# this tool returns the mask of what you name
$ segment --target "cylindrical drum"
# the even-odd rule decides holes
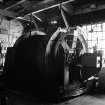
[[[52,36],[45,35],[41,35],[35,34],[35,35],[27,37],[21,36],[16,42],[13,48],[8,48],[5,64],[4,70],[8,71],[7,72],[7,87],[11,89],[31,92],[37,95],[45,97],[51,97],[56,96],[59,91],[60,86],[64,85],[63,84],[64,66],[64,56],[63,58],[64,53],[62,47],[60,50],[59,48],[60,52],[59,54],[55,56],[55,50],[56,44],[60,36],[58,35],[56,36],[52,39],[49,38]]]

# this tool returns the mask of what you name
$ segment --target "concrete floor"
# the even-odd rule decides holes
[[[105,94],[99,93],[90,94],[86,94],[70,99],[66,100],[62,102],[56,103],[46,103],[38,101],[36,98],[29,96],[21,94],[18,94],[18,95],[15,93],[5,92],[6,97],[7,96],[6,98],[7,102],[6,100],[7,105],[105,105]],[[7,94],[9,95],[6,95]]]
[[[56,104],[59,105],[105,105],[105,95],[101,95],[97,94],[98,95],[83,95],[79,97],[69,100],[60,104]]]

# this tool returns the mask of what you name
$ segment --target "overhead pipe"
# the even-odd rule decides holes
[[[22,0],[18,2],[17,3],[10,6],[4,9],[7,10],[20,4],[26,1],[27,0]]]
[[[71,2],[76,1],[74,0],[70,0],[60,3],[58,3],[54,5],[50,6],[46,8],[41,9],[34,12],[31,13],[33,14],[38,13],[43,11],[46,10],[59,6],[62,4],[63,5],[68,3]],[[29,12],[29,14],[30,14],[30,13]]]

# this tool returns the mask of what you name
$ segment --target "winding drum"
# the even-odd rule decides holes
[[[76,28],[71,28],[69,31],[65,29],[58,28],[54,34],[50,36],[48,35],[39,35],[37,34],[27,37],[22,36],[18,39],[13,47],[13,48],[8,49],[6,57],[5,65],[4,69],[7,73],[7,80],[6,78],[7,83],[7,87],[11,89],[25,91],[31,92],[38,96],[43,97],[52,97],[57,96],[57,95],[59,92],[61,87],[69,83],[69,78],[68,71],[65,73],[66,68],[70,66],[71,60],[74,57],[72,57],[76,50],[73,49],[77,48],[78,50],[78,55],[87,52],[87,46],[85,41],[83,37],[83,34],[79,33],[80,34],[77,33],[75,41],[76,43],[72,42],[74,41],[74,34],[75,34],[74,30],[80,30],[79,28],[75,29]],[[73,44],[73,43],[74,43],[74,47]]]

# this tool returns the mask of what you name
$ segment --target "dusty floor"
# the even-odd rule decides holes
[[[99,93],[88,94],[84,94],[80,96],[70,99],[68,99],[62,102],[56,103],[46,103],[40,102],[37,100],[36,99],[36,98],[29,96],[24,95],[22,94],[18,94],[18,95],[15,93],[5,92],[5,94],[3,93],[1,93],[1,97],[4,97],[5,96],[6,95],[6,96],[5,98],[6,100],[6,105],[105,105],[105,94]],[[7,94],[8,94],[7,96],[6,94]],[[2,105],[1,103],[0,105]]]

